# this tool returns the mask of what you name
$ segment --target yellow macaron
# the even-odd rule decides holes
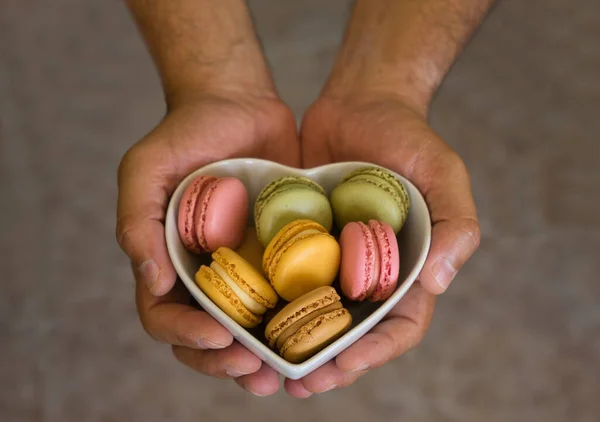
[[[254,328],[262,321],[262,317],[267,310],[276,306],[278,299],[278,295],[266,279],[242,257],[229,248],[221,247],[212,254],[213,261],[209,267],[201,266],[195,277],[196,282],[202,291],[222,310],[244,328]]]
[[[268,245],[263,256],[263,269],[275,290],[282,298],[289,302],[319,287],[331,285],[338,274],[341,254],[340,246],[334,237],[330,235],[327,229],[318,223],[310,220],[295,220],[282,228],[275,236]]]
[[[248,227],[242,242],[240,246],[234,251],[249,263],[263,275],[262,260],[265,249],[258,239],[256,229],[253,227]]]

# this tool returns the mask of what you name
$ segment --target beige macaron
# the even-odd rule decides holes
[[[334,288],[329,286],[324,286],[306,293],[287,305],[276,315],[270,320],[265,329],[265,335],[270,347],[277,349],[282,357],[292,363],[301,363],[332,343],[344,334],[350,327],[352,323],[352,317],[349,311],[343,307],[339,296]]]

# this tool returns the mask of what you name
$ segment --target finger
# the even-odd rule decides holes
[[[303,385],[301,380],[297,380],[285,379],[284,383],[284,387],[287,393],[293,397],[300,399],[304,399],[309,397],[313,395],[313,393],[305,389]]]
[[[363,371],[358,371],[351,373],[344,373],[344,380],[341,387],[345,388],[350,386],[356,382],[357,380],[363,376],[368,373],[368,370],[361,370]]]
[[[345,373],[339,369],[332,360],[302,379],[298,380],[294,380],[286,379],[284,384],[287,392],[294,397],[299,398],[306,398],[310,396],[314,393],[323,393],[341,388],[348,387],[362,376],[368,372],[366,370],[358,371],[351,373]]]
[[[372,330],[343,352],[333,361],[329,362],[300,380],[286,380],[284,384],[287,392],[295,397],[305,397],[307,393],[321,393],[350,385],[370,369],[378,367],[399,356],[408,350],[416,346],[422,339],[432,319],[435,300],[435,296],[429,293],[417,281],[408,291],[396,307],[391,310],[384,321],[375,326]]]
[[[165,343],[199,349],[219,349],[229,346],[233,341],[233,335],[207,313],[184,304],[189,295],[182,284],[177,284],[175,288],[162,297],[156,297],[151,294],[143,283],[139,282],[136,285],[136,303],[141,322],[146,332],[157,341]]]
[[[475,219],[456,219],[440,222],[434,225],[432,231],[432,242],[429,255],[420,274],[420,278],[423,284],[431,293],[438,294],[445,292],[460,269],[476,251],[480,242],[480,227]]]
[[[353,372],[354,373],[345,373],[336,367],[335,363],[332,361],[300,380],[294,380],[286,379],[284,383],[284,387],[289,394],[296,398],[307,398],[316,393],[323,393],[350,386],[369,371],[366,370]]]
[[[337,356],[335,362],[340,371],[349,374],[358,373],[378,367],[399,356],[418,345],[424,336],[432,318],[435,300],[435,296],[427,292],[420,284],[416,283],[409,290],[396,307],[392,309],[386,318],[351,346]]]
[[[261,360],[253,354],[239,343],[234,341],[229,347],[219,350],[197,350],[180,346],[173,346],[173,352],[178,361],[195,370],[206,375],[221,378],[235,378],[254,373],[258,371],[261,367]]]
[[[298,380],[292,380],[286,379],[285,384],[286,391],[293,393],[306,391],[310,393],[321,393],[335,389],[340,387],[344,380],[344,374],[336,365],[334,361],[330,361],[317,369],[303,378]]]
[[[471,190],[469,175],[463,162],[454,152],[444,154],[444,159],[432,169],[414,172],[417,175],[432,172],[431,181],[420,183],[425,186],[424,193],[430,212],[433,225],[430,251],[420,275],[421,284],[432,294],[441,294],[446,290],[460,269],[475,252],[479,246],[481,236],[476,209]],[[429,165],[425,162],[423,166]]]
[[[117,223],[116,234],[118,243],[131,260],[134,266],[139,272],[144,282],[152,293],[159,296],[164,294],[170,290],[176,281],[176,273],[167,252],[163,222],[168,202],[168,193],[172,186],[168,185],[173,183],[168,176],[172,170],[165,167],[162,163],[170,161],[164,159],[164,152],[156,153],[147,148],[134,147],[124,157],[119,168],[118,181],[119,188],[117,214]]]
[[[252,374],[242,376],[235,379],[236,383],[247,391],[257,396],[269,396],[274,394],[278,391],[280,383],[279,376],[276,371],[263,362],[259,370]]]

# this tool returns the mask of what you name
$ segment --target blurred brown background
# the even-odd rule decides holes
[[[600,3],[596,0],[504,0],[496,8],[450,74],[434,105],[431,123],[463,156],[471,170],[484,236],[480,250],[440,301],[431,329],[420,348],[363,378],[353,387],[298,402],[283,394],[259,400],[241,391],[234,383],[205,378],[177,364],[167,347],[153,343],[137,321],[129,266],[114,239],[117,166],[124,151],[156,124],[164,109],[156,73],[122,1],[78,0],[4,0],[0,14],[0,421],[68,421],[326,421],[337,415],[347,422],[373,420],[489,422],[554,421],[597,422],[600,418],[600,118]],[[250,2],[281,92],[299,116],[317,94],[327,74],[341,36],[350,0],[275,1],[255,0]]]

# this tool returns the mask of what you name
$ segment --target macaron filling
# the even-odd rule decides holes
[[[331,287],[321,287],[308,293],[285,306],[279,313],[270,320],[265,329],[265,336],[271,348],[277,347],[280,348],[285,340],[307,322],[312,319],[321,314],[341,307],[340,297],[335,289]]]
[[[290,337],[286,341],[280,350],[280,354],[285,357],[286,353],[293,347],[298,344],[306,341],[306,339],[311,337],[311,333],[322,325],[330,321],[340,318],[345,315],[349,314],[349,310],[342,308],[321,315],[313,319],[301,327]],[[332,332],[327,340],[315,346],[312,352],[315,352],[325,347],[341,335],[344,331],[338,331],[336,332]]]
[[[210,264],[210,268],[218,274],[219,276],[225,283],[236,295],[240,300],[245,307],[251,312],[255,314],[260,315],[264,314],[267,310],[267,308],[261,304],[257,302],[239,287],[236,282],[232,279],[224,268],[218,262],[214,261]]]
[[[398,189],[386,180],[382,178],[376,176],[365,174],[364,175],[360,174],[349,179],[344,183],[368,183],[382,189],[389,194],[393,198],[396,203],[402,210],[406,210],[406,205],[399,194]]]
[[[285,252],[297,243],[301,239],[308,238],[317,235],[323,235],[324,233],[316,229],[309,228],[295,235],[285,242],[278,250],[274,251],[272,256],[268,264],[268,275],[271,281],[274,279],[275,273],[276,268],[279,261]]]
[[[200,245],[204,250],[209,251],[210,249],[206,238],[206,234],[204,228],[207,212],[209,202],[212,195],[218,186],[219,180],[214,180],[204,191],[201,195],[199,201],[199,206],[196,207],[196,211],[197,215],[196,220],[196,234],[198,241]]]
[[[386,231],[384,225],[380,222],[372,220],[368,222],[370,228],[375,233],[380,253],[381,270],[379,274],[379,283],[369,299],[372,301],[378,301],[387,299],[390,295],[397,282],[398,272],[398,268],[394,268],[393,261],[393,255],[395,252],[392,248],[392,240],[388,237],[392,234]]]
[[[197,229],[195,223],[195,217],[199,207],[199,199],[203,192],[210,183],[217,179],[211,176],[200,176],[192,181],[188,188],[184,191],[180,205],[178,221],[178,227],[181,239],[187,249],[198,254],[202,252],[202,248],[197,235]]]
[[[410,199],[404,185],[396,179],[394,175],[383,169],[375,167],[369,167],[357,170],[356,170],[343,180],[346,182],[361,176],[366,178],[371,177],[371,180],[378,182],[380,181],[385,183],[401,197],[403,201],[409,202]]]
[[[277,349],[281,349],[287,340],[293,335],[302,327],[314,319],[324,314],[334,311],[343,307],[342,303],[338,301],[319,309],[317,309],[301,318],[292,324],[287,328],[277,337],[276,341],[276,345]]]
[[[322,187],[312,180],[307,178],[291,176],[289,177],[284,177],[273,181],[263,189],[256,201],[255,207],[256,207],[255,211],[258,217],[264,205],[270,201],[274,196],[285,190],[292,189],[308,189],[313,190],[325,195],[325,192]]]
[[[363,300],[372,295],[376,288],[380,279],[380,260],[381,260],[378,242],[376,240],[376,236],[370,227],[361,222],[358,222],[360,228],[363,234],[366,248],[366,261],[364,279],[364,293],[358,297],[358,300]]]
[[[280,229],[291,222],[296,218],[308,218],[318,222],[329,230],[332,221],[331,208],[325,191],[319,184],[308,178],[297,176],[281,177],[273,181],[263,189],[256,200],[254,207],[254,221],[259,239],[265,248]]]
[[[249,328],[254,327],[261,322],[262,316],[253,313],[245,307],[239,298],[235,293],[214,270],[209,267],[202,265],[196,276],[196,282],[204,293],[224,311],[230,316]]]
[[[288,244],[295,242],[298,239],[316,234],[322,234],[323,232],[312,228],[301,231],[300,233],[299,233],[295,235],[286,242],[283,247]]]
[[[279,252],[287,249],[298,239],[319,234],[328,233],[326,229],[316,223],[309,220],[298,220],[294,223],[290,223],[287,230],[281,230],[282,234],[275,237],[265,251],[264,258],[264,264],[263,269],[266,274],[270,274],[270,269]],[[293,235],[295,231],[299,231]]]
[[[389,181],[377,176],[369,174],[359,174],[352,177],[346,181],[347,183],[361,181],[365,181],[383,185],[388,189],[395,191],[397,190]]]

